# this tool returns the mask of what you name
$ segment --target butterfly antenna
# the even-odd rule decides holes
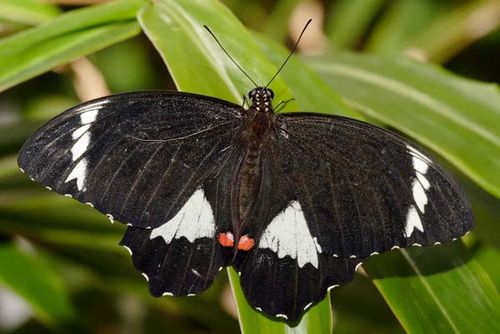
[[[203,25],[206,30],[207,30],[217,43],[222,50],[228,57],[238,68],[254,85],[257,89],[258,85],[255,82],[243,69],[233,58],[225,49],[211,30],[205,25]]]
[[[291,57],[296,50],[300,41],[308,26],[311,23],[312,19],[309,19],[302,30],[295,44],[291,50],[289,54],[285,60],[274,75],[269,82],[265,87],[266,89],[278,75]]]

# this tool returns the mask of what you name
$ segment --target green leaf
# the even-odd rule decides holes
[[[162,56],[176,84],[179,89],[213,96],[241,103],[241,96],[247,93],[253,86],[227,57],[204,28],[204,23],[216,34],[226,49],[257,84],[265,85],[277,70],[263,55],[258,46],[251,36],[230,12],[217,1],[176,1],[164,0],[154,2],[154,4],[142,10],[138,18],[145,32]],[[262,333],[284,332],[290,329],[284,324],[269,320],[247,306],[242,298],[237,299],[242,332],[253,333],[258,326]],[[328,303],[326,299],[321,305],[310,310],[307,316],[315,320],[310,324],[306,320],[293,330],[306,332],[310,325],[319,328],[327,328],[326,332],[331,332],[331,312],[325,314],[324,310]],[[271,84],[277,100],[286,100],[292,96],[282,81],[278,78]],[[239,284],[233,284],[234,296],[241,296],[242,292]],[[190,57],[186,57],[186,50],[190,50]],[[298,109],[291,102],[290,109]],[[257,321],[247,322],[242,319],[250,319]]]
[[[264,30],[264,34],[275,41],[285,43],[288,35],[288,23],[292,14],[294,10],[300,2],[299,0],[282,0],[277,2],[272,12],[267,20],[265,24]]]
[[[371,258],[362,265],[375,283],[406,331],[411,333],[500,333],[500,300],[497,292],[490,278],[477,261],[472,258],[464,245],[460,241],[436,247],[414,248],[389,253]]]
[[[474,42],[494,31],[500,26],[500,2],[497,0],[477,0],[466,2],[455,9],[439,16],[418,33],[409,41],[405,45],[410,53],[414,54],[428,61],[437,62],[444,62],[457,54]]]
[[[0,40],[0,87],[0,91],[45,72],[55,67],[138,34],[140,30],[135,18],[135,14],[144,2],[137,0],[124,0],[73,11],[61,15],[44,25],[24,31]]]
[[[370,25],[378,13],[387,1],[385,0],[341,0],[336,2],[329,12],[326,22],[327,23],[326,32],[334,47],[345,49],[352,49],[358,44],[366,33]]]
[[[38,0],[0,0],[0,18],[9,21],[21,23],[29,25],[35,25],[49,21],[60,12],[56,6],[42,2]]]
[[[476,259],[488,273],[490,277],[494,283],[497,290],[497,296],[500,289],[500,266],[498,265],[500,262],[500,251],[498,248],[487,246],[481,246],[474,252],[474,256]]]
[[[384,54],[399,54],[403,49],[411,38],[421,30],[424,29],[429,22],[443,11],[444,3],[440,1],[426,0],[415,1],[413,0],[400,0],[398,1],[393,1],[385,12],[381,20],[375,26],[367,42],[366,49],[373,53]]]
[[[500,169],[500,133],[497,128],[500,123],[500,93],[497,85],[480,83],[453,75],[436,66],[417,63],[405,58],[394,59],[348,53],[337,53],[321,58],[310,58],[308,62],[324,79],[338,93],[355,109],[414,138],[443,156],[457,168],[493,195],[500,198],[500,179],[497,174]]]
[[[74,313],[62,283],[58,275],[46,265],[40,255],[27,253],[21,250],[13,244],[3,242],[0,246],[0,283],[4,285],[26,300],[32,307],[35,313],[39,319],[47,323],[64,322],[69,320],[73,317]]]

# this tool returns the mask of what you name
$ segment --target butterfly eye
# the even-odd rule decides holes
[[[248,96],[251,100],[255,95],[255,90],[256,89],[252,90],[248,93]]]
[[[267,89],[266,92],[267,96],[271,99],[275,98],[274,97],[274,93],[271,89]]]

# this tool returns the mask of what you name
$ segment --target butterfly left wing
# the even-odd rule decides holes
[[[93,100],[71,108],[45,124],[26,141],[18,156],[18,163],[22,170],[34,180],[57,192],[91,205],[112,219],[137,227],[155,228],[172,219],[204,181],[218,171],[232,150],[232,141],[241,122],[242,107],[228,102],[204,96],[178,92],[154,91],[119,94]]]
[[[91,205],[107,215],[130,226],[121,242],[131,253],[134,264],[148,279],[151,293],[155,295],[187,295],[199,293],[210,286],[219,268],[225,264],[216,237],[217,224],[213,205],[208,202],[205,185],[223,166],[233,151],[233,141],[241,122],[242,107],[218,99],[181,92],[153,91],[120,94],[89,101],[68,110],[51,120],[30,137],[21,150],[18,157],[19,166],[34,180],[57,192]]]

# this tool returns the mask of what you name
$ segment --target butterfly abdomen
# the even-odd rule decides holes
[[[244,149],[244,156],[239,166],[239,171],[233,183],[233,197],[232,202],[237,204],[233,206],[233,210],[237,211],[237,217],[233,225],[235,227],[236,233],[242,235],[246,233],[245,228],[248,222],[252,220],[252,213],[258,200],[262,182],[262,153],[270,138],[272,120],[272,115],[265,113],[259,112],[251,108],[247,113],[248,120],[242,133],[241,138],[241,142]]]

